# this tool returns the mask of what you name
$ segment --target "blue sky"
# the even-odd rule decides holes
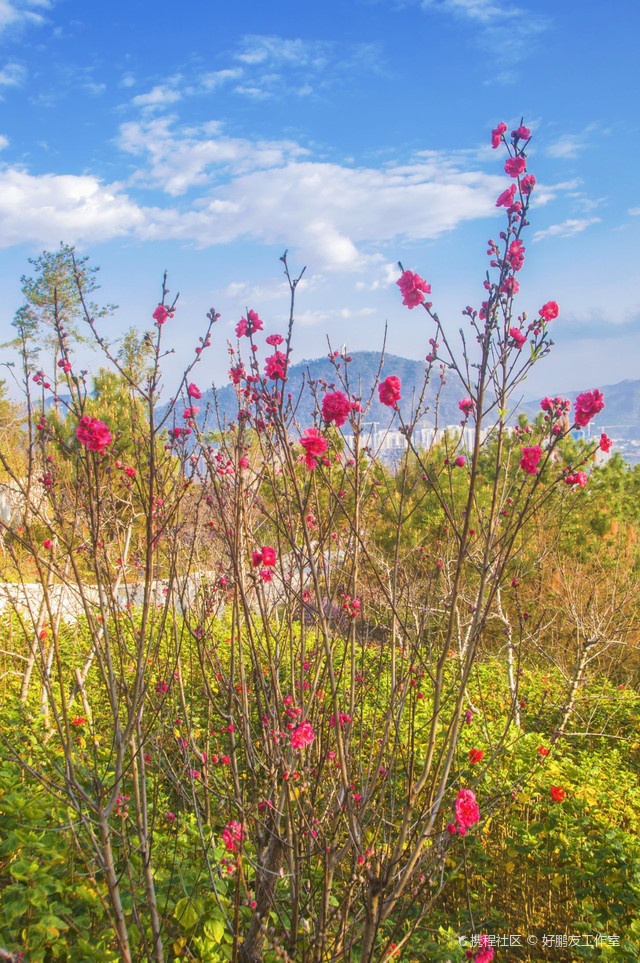
[[[283,330],[288,305],[278,258],[287,247],[292,267],[308,267],[299,293],[296,359],[326,352],[326,338],[351,350],[379,347],[388,322],[388,350],[413,358],[425,357],[431,332],[425,313],[403,307],[395,284],[397,260],[430,280],[434,305],[453,332],[462,324],[461,308],[481,302],[487,239],[503,229],[494,199],[507,184],[502,155],[489,147],[490,131],[501,119],[513,127],[523,117],[534,133],[528,166],[537,178],[519,308],[533,313],[549,298],[559,302],[554,351],[529,381],[528,393],[588,387],[640,376],[639,195],[636,187],[639,150],[637,45],[640,11],[636,0],[613,0],[604,6],[591,0],[324,0],[320,2],[245,0],[152,4],[143,0],[81,3],[76,0],[0,0],[0,278],[3,290],[0,338],[8,337],[28,257],[67,241],[101,267],[102,299],[121,305],[105,328],[113,338],[131,326],[148,327],[165,267],[173,290],[181,292],[179,313],[165,333],[176,349],[169,371],[191,355],[210,306],[222,312],[213,347],[198,378],[203,383],[225,379],[226,341],[246,307],[257,310],[269,331]]]

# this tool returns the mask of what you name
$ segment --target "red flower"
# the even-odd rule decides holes
[[[74,719],[73,717],[71,724],[74,726],[79,726],[84,725],[86,721],[85,717],[75,717]]]
[[[558,786],[551,785],[551,796],[553,801],[560,802],[565,798],[565,790]]]
[[[516,347],[520,350],[526,342],[527,339],[525,334],[517,328],[513,327],[509,329],[509,334],[512,339],[515,343]]]
[[[400,289],[403,296],[403,304],[412,309],[421,303],[425,300],[424,293],[431,293],[431,286],[422,278],[418,274],[407,270],[403,272],[399,280],[396,282]]]
[[[592,391],[586,392],[579,394],[574,404],[575,410],[575,423],[582,427],[586,426],[590,421],[594,417],[605,407],[602,394],[597,388]]]
[[[300,440],[300,443],[303,447],[305,451],[305,462],[309,470],[313,470],[316,466],[316,458],[324,454],[328,447],[328,443],[326,439],[314,426],[305,430],[304,435]]]
[[[538,474],[537,466],[542,458],[542,450],[540,446],[533,446],[531,447],[524,447],[521,449],[522,453],[522,458],[519,465],[527,474],[534,475]]]
[[[234,820],[227,824],[222,834],[222,839],[228,852],[237,852],[237,844],[242,841],[244,834],[242,824]]]
[[[530,129],[525,126],[521,126],[516,130],[512,131],[512,138],[517,139],[528,140],[531,135]]]
[[[459,825],[463,830],[478,822],[480,818],[480,814],[475,795],[470,789],[461,789],[458,794],[455,805],[456,818]]]
[[[457,467],[464,467],[466,464],[466,460],[465,456],[461,455],[460,455],[455,458],[455,463]]]
[[[158,306],[153,313],[153,317],[156,322],[160,325],[164,324],[166,320],[169,315],[168,309],[162,305],[158,305]]]
[[[508,158],[505,164],[505,173],[514,178],[520,175],[526,169],[526,159],[523,157],[514,157],[512,158]]]
[[[484,755],[484,751],[473,748],[469,752],[469,760],[471,765],[475,765],[481,761]]]
[[[602,433],[600,438],[599,445],[600,450],[606,453],[611,449],[612,445],[612,440],[605,434],[607,433]]]
[[[495,129],[492,130],[491,135],[491,140],[492,148],[494,149],[498,148],[502,139],[502,135],[506,132],[507,128],[507,124],[500,122]]]
[[[310,722],[305,721],[293,731],[291,738],[291,744],[294,749],[302,749],[313,742],[315,735],[313,727]]]
[[[243,317],[238,323],[235,330],[238,337],[246,336],[248,337],[257,331],[262,330],[264,324],[255,311],[250,310],[246,318]]]
[[[272,380],[280,379],[284,380],[286,375],[287,362],[286,355],[280,351],[276,350],[274,354],[265,359],[265,375]]]
[[[496,202],[496,207],[504,206],[505,207],[510,207],[513,202],[517,188],[515,184],[511,184],[509,188],[508,188],[500,194]]]
[[[264,546],[262,549],[262,565],[269,567],[274,567],[276,564],[276,558],[277,558],[275,549],[269,546]]]
[[[194,383],[190,383],[187,389],[187,392],[190,397],[197,400],[201,399],[202,395],[200,390]]]
[[[80,420],[79,424],[76,429],[76,438],[89,450],[103,454],[105,449],[112,442],[112,435],[108,428],[101,420],[87,416],[83,416]]]
[[[536,183],[536,177],[532,174],[526,174],[522,179],[520,185],[523,193],[530,193],[533,189]]]
[[[394,407],[401,398],[401,383],[399,378],[395,376],[388,376],[378,387],[380,402],[386,406],[390,407]]]
[[[584,488],[588,481],[588,475],[584,472],[580,471],[572,474],[568,475],[564,478],[564,483],[568,485],[579,485],[580,488]]]
[[[322,417],[326,423],[334,422],[337,427],[341,427],[346,421],[348,416],[352,409],[352,405],[344,392],[338,391],[327,393],[322,400]]]
[[[509,247],[507,255],[507,259],[514,271],[519,271],[523,266],[525,255],[525,250],[523,242],[516,238]]]
[[[537,747],[537,752],[540,757],[546,757],[549,753],[549,749],[545,747],[541,746]]]
[[[554,301],[549,301],[543,305],[539,312],[540,316],[543,317],[546,322],[548,322],[557,318],[559,313],[559,309],[558,304]]]
[[[284,339],[280,334],[271,334],[266,339],[266,343],[273,347],[277,347],[283,343]]]
[[[458,404],[459,409],[467,416],[473,412],[475,406],[475,402],[470,398],[466,397],[459,401]]]

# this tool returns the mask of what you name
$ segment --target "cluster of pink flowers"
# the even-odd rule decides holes
[[[284,353],[277,350],[273,354],[265,359],[265,373],[268,378],[272,380],[280,379],[284,380],[286,376],[287,364],[287,359]]]
[[[190,383],[187,388],[187,392],[190,398],[193,398],[197,400],[201,399],[202,395],[201,391],[194,383]]]
[[[565,485],[577,485],[581,488],[585,487],[588,481],[588,477],[586,473],[582,471],[579,471],[565,476],[564,481]]]
[[[527,340],[526,335],[519,329],[515,327],[511,327],[509,330],[509,334],[511,338],[515,344],[518,350],[519,350],[523,347]]]
[[[553,301],[546,302],[539,311],[540,316],[547,322],[554,320],[558,317],[559,309],[557,302]]]
[[[526,160],[523,156],[509,157],[505,163],[505,173],[514,178],[518,177],[522,173],[523,173],[526,167]]]
[[[100,420],[83,415],[76,429],[76,437],[89,451],[98,452],[102,455],[112,440],[112,435],[107,426]]]
[[[316,466],[316,459],[321,456],[326,452],[328,445],[327,439],[314,427],[310,427],[305,430],[300,442],[305,452],[305,464],[309,470],[313,470]]]
[[[457,825],[453,823],[449,823],[446,830],[452,835],[456,834],[465,835],[467,829],[472,826],[480,820],[480,813],[474,792],[468,789],[461,789],[458,793],[455,804],[455,809]]]
[[[228,852],[237,852],[237,845],[242,842],[244,835],[242,824],[234,820],[227,824],[222,834],[222,839]]]
[[[613,443],[611,439],[605,434],[607,433],[602,433],[600,437],[599,444],[599,449],[606,453],[609,452],[611,448]]]
[[[352,409],[352,404],[345,393],[341,391],[328,392],[323,398],[321,407],[323,420],[328,423],[334,422],[337,428],[344,425]]]
[[[396,282],[400,289],[403,296],[403,302],[410,310],[425,301],[425,294],[431,293],[431,286],[421,277],[416,273],[406,270],[402,274],[399,280]]]
[[[488,935],[482,934],[479,940],[479,950],[475,956],[474,963],[491,963],[494,959],[494,948],[490,945]]]
[[[274,567],[276,564],[277,557],[275,549],[269,546],[263,546],[260,551],[254,550],[252,554],[252,561],[253,567],[258,567],[261,565],[268,567]]]
[[[519,465],[527,474],[534,475],[538,475],[538,469],[537,467],[542,457],[542,450],[540,446],[534,446],[521,448],[522,456]]]
[[[156,322],[160,326],[165,323],[168,318],[173,316],[165,306],[161,304],[159,304],[153,313],[153,317]]]
[[[602,393],[597,389],[582,393],[577,397],[574,404],[575,414],[575,424],[581,427],[585,427],[605,406]]]
[[[244,336],[249,337],[254,333],[263,329],[263,323],[256,312],[252,310],[249,310],[246,318],[243,317],[236,326],[235,330],[238,337]]]
[[[315,736],[313,727],[309,721],[304,721],[292,732],[291,739],[291,744],[294,749],[302,750],[304,747],[313,743]]]
[[[510,245],[507,254],[507,260],[514,271],[518,271],[523,267],[525,256],[525,250],[523,242],[517,238]]]
[[[475,406],[475,402],[470,398],[467,397],[462,399],[458,402],[459,409],[465,416],[469,416],[473,411]]]
[[[399,378],[395,376],[388,376],[378,387],[379,398],[381,403],[388,407],[395,407],[398,401],[401,400],[401,383]]]

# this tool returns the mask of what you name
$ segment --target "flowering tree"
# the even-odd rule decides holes
[[[349,358],[332,351],[336,382],[316,386],[317,422],[298,425],[295,398],[287,393],[297,282],[283,257],[291,297],[288,329],[265,336],[272,354],[259,357],[266,324],[252,308],[235,326],[246,352],[230,345],[230,379],[237,393],[237,415],[210,446],[198,403],[203,395],[194,370],[211,344],[215,310],[167,409],[160,408],[160,360],[176,306],[163,284],[148,368],[141,381],[102,341],[87,308],[85,324],[146,415],[136,427],[132,460],[116,457],[117,430],[89,411],[84,375],[75,372],[63,325],[54,318],[75,433],[66,440],[41,412],[30,429],[26,482],[2,454],[4,467],[24,495],[20,518],[4,526],[13,581],[23,581],[24,594],[13,599],[17,654],[27,662],[17,688],[24,713],[50,747],[50,756],[31,763],[19,735],[4,739],[7,753],[59,795],[74,814],[75,844],[103,885],[118,958],[165,960],[169,944],[207,959],[323,961],[329,959],[387,960],[406,951],[450,880],[464,869],[468,845],[482,820],[525,784],[531,769],[496,774],[506,747],[520,736],[517,625],[524,625],[513,569],[531,523],[587,482],[580,465],[561,466],[558,447],[573,425],[584,426],[604,405],[597,390],[578,397],[572,418],[564,399],[543,399],[544,419],[535,431],[509,427],[511,397],[532,366],[550,350],[548,327],[559,314],[556,302],[546,302],[531,321],[513,311],[535,178],[527,169],[528,128],[520,126],[507,141],[502,123],[492,134],[493,147],[508,149],[504,172],[512,180],[495,203],[506,211],[506,230],[489,247],[490,266],[482,306],[463,311],[469,327],[455,347],[427,296],[432,286],[402,265],[398,284],[406,307],[424,309],[432,325],[424,378],[458,379],[462,427],[472,429],[473,444],[464,451],[460,435],[426,451],[414,444],[416,424],[425,413],[424,390],[410,420],[400,416],[401,379],[391,374],[362,397],[349,378]],[[491,728],[474,702],[474,673],[497,632],[503,632],[506,717]],[[367,446],[363,422],[375,391],[408,440],[405,455],[394,477],[385,472]],[[171,847],[197,849],[202,875],[186,894],[168,863]],[[406,549],[407,520],[425,503],[438,510],[433,542]],[[553,722],[552,748],[566,729],[587,656],[579,658]],[[19,552],[31,554],[39,593],[29,595]],[[394,521],[384,550],[375,528],[383,514]],[[476,718],[486,749],[464,744]],[[494,951],[483,941],[475,963],[487,963]],[[82,271],[74,272],[80,305],[84,303]],[[79,615],[87,635],[73,636]]]

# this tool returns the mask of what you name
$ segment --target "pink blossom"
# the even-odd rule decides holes
[[[568,485],[579,485],[580,488],[584,488],[588,481],[588,477],[586,473],[582,471],[579,471],[572,474],[565,476],[564,483]]]
[[[513,327],[509,329],[509,334],[512,339],[515,343],[519,351],[526,342],[527,339],[525,334],[518,328]]]
[[[238,337],[246,336],[248,337],[263,328],[263,323],[255,311],[249,309],[247,318],[243,317],[238,323],[235,330]]]
[[[51,549],[52,545],[52,541],[49,539],[45,539],[43,543],[44,548],[49,549]]]
[[[388,376],[378,387],[379,398],[381,403],[388,407],[394,407],[401,398],[401,383],[399,378],[395,376]]]
[[[458,794],[455,805],[456,818],[459,826],[465,829],[475,824],[480,818],[480,812],[476,801],[476,797],[472,790],[466,789],[461,789]]]
[[[185,409],[183,413],[183,418],[186,420],[193,418],[196,416],[200,409],[198,406],[190,406]]]
[[[456,466],[460,467],[464,467],[466,464],[466,460],[465,456],[461,455],[460,455],[456,457],[455,462]]]
[[[494,206],[499,207],[503,206],[508,208],[513,202],[517,188],[515,184],[511,184],[510,187],[503,191],[499,196]]]
[[[535,175],[528,173],[522,178],[520,186],[523,193],[531,193],[536,184],[536,180]]]
[[[540,446],[536,445],[531,447],[524,447],[521,449],[522,453],[522,457],[519,464],[520,468],[524,470],[528,474],[533,475],[537,475],[538,471],[537,467],[542,457],[542,450]]]
[[[200,390],[194,383],[188,384],[187,392],[189,397],[193,398],[197,400],[201,399],[202,395]]]
[[[586,426],[605,406],[602,394],[598,389],[582,393],[577,397],[574,404],[575,412],[575,423],[582,427]]]
[[[399,280],[396,282],[400,289],[403,296],[403,303],[411,309],[422,303],[425,299],[424,294],[431,293],[431,286],[422,278],[416,273],[406,270],[402,274]]]
[[[237,852],[237,844],[242,842],[244,835],[242,824],[234,820],[229,822],[226,826],[222,834],[222,839],[228,852]]]
[[[341,427],[346,421],[348,416],[352,409],[351,403],[344,392],[338,391],[327,393],[322,400],[322,416],[325,422],[334,422],[337,427]]]
[[[274,548],[269,546],[263,546],[262,551],[262,564],[268,567],[272,567],[276,565],[276,558],[277,560],[276,552]]]
[[[604,452],[609,452],[612,446],[612,440],[605,434],[607,433],[602,433],[600,438],[599,445],[600,450]]]
[[[303,446],[305,453],[305,462],[308,469],[313,470],[316,466],[316,458],[322,456],[327,449],[328,445],[327,439],[314,427],[310,427],[303,432],[303,436],[300,440],[300,444]]]
[[[526,169],[526,158],[518,156],[520,157],[509,157],[505,163],[505,173],[514,178],[520,175]]]
[[[266,339],[266,343],[271,346],[277,347],[283,343],[284,339],[280,334],[271,334]]]
[[[559,309],[558,304],[554,301],[549,301],[543,305],[539,312],[540,316],[543,317],[546,322],[549,322],[557,318],[559,313]]]
[[[495,129],[492,130],[491,135],[491,140],[492,148],[494,149],[498,148],[500,144],[502,139],[502,135],[506,132],[507,128],[507,124],[500,122]]]
[[[286,355],[277,349],[274,354],[265,359],[265,375],[272,380],[280,379],[284,380],[286,376],[287,362]]]
[[[475,402],[470,398],[466,397],[461,400],[458,403],[459,410],[467,416],[473,412],[475,406]]]
[[[514,139],[528,140],[531,135],[530,129],[525,126],[520,126],[518,129],[511,132]]]
[[[507,255],[507,259],[511,265],[514,271],[519,271],[522,267],[524,262],[525,252],[524,244],[521,240],[517,239],[510,244]]]
[[[83,416],[80,421],[76,429],[76,438],[90,451],[98,452],[103,455],[105,449],[112,442],[112,435],[108,428],[101,420],[87,416]]]
[[[304,720],[293,732],[291,736],[291,744],[294,749],[302,749],[307,745],[311,745],[314,739],[315,735],[313,727],[310,722]]]
[[[229,375],[231,380],[234,385],[238,385],[246,373],[242,364],[240,364],[229,369]]]
[[[164,324],[167,319],[169,315],[168,309],[160,303],[153,313],[153,317],[156,322],[160,325]]]

